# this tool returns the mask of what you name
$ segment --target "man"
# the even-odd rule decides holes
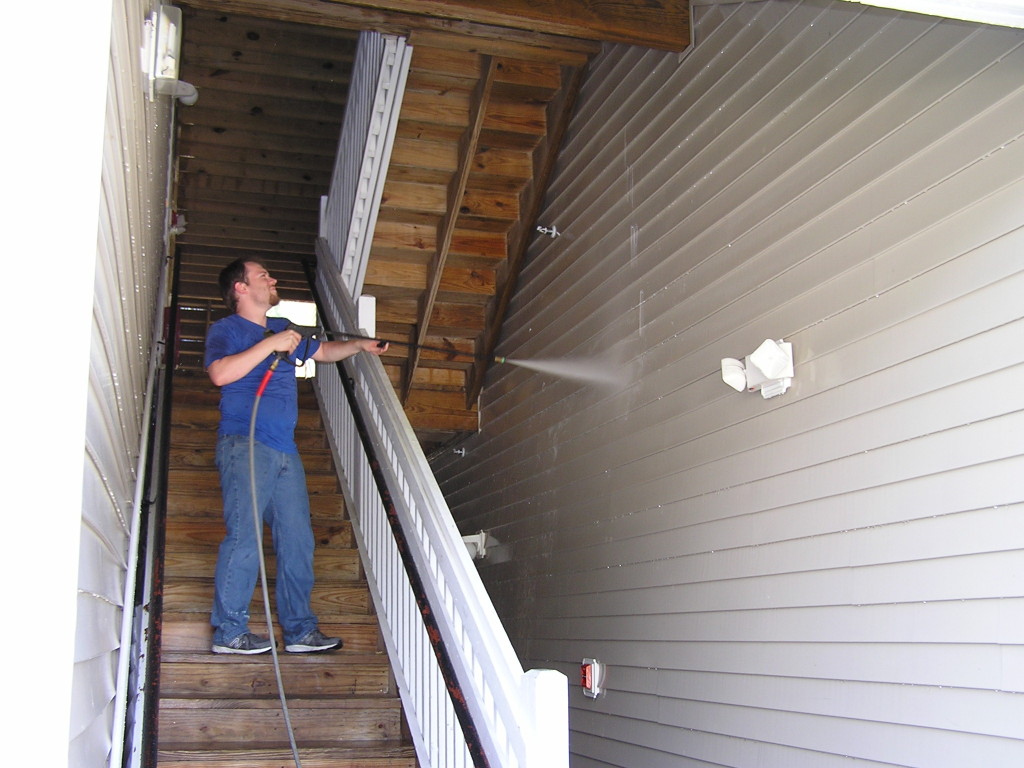
[[[250,480],[249,433],[255,394],[271,364],[280,355],[283,359],[270,378],[259,404],[255,433],[255,476],[260,519],[270,526],[277,561],[276,590],[278,619],[285,638],[285,651],[296,653],[327,651],[341,646],[341,639],[323,636],[309,603],[313,584],[313,538],[304,472],[293,437],[297,418],[296,351],[302,341],[301,358],[333,363],[363,351],[380,355],[388,345],[371,340],[329,341],[304,340],[283,318],[267,318],[267,310],[279,303],[275,280],[259,262],[239,258],[220,271],[219,285],[226,304],[233,314],[211,325],[206,339],[205,366],[212,383],[222,388],[216,459],[221,479],[226,535],[219,549],[211,623],[214,628],[213,653],[258,654],[271,650],[270,640],[250,632],[248,611],[259,569]]]

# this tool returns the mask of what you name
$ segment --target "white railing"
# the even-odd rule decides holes
[[[478,744],[491,768],[565,768],[568,764],[568,701],[566,676],[550,669],[524,672],[480,579],[442,495],[378,357],[358,355],[345,363],[353,381],[358,405],[408,545],[408,551],[423,582],[425,595],[473,722],[468,742]],[[475,764],[457,717],[410,582],[339,376],[332,371],[321,371],[316,378],[318,395],[349,508],[349,512],[418,756],[422,768],[458,768]],[[354,303],[345,290],[341,272],[327,253],[319,253],[317,288],[323,307],[323,324],[333,331],[356,332]],[[318,250],[329,248],[321,239]]]
[[[326,240],[351,294],[356,297],[361,293],[371,241],[393,143],[412,51],[404,38],[365,31],[360,34],[329,194],[322,203],[320,236]]]

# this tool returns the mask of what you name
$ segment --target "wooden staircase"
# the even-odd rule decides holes
[[[202,375],[191,376],[179,371],[174,384],[162,620],[157,760],[159,768],[276,768],[293,765],[270,653],[255,656],[213,655],[209,619],[216,552],[223,533],[219,481],[213,458],[218,416],[218,390]],[[306,470],[316,544],[313,608],[325,633],[343,637],[344,648],[324,654],[285,654],[281,635],[277,634],[283,681],[300,758],[305,768],[412,767],[417,765],[348,520],[310,384],[300,381],[300,417],[296,437]],[[267,633],[261,591],[258,584],[251,608],[253,632]],[[273,611],[274,558],[269,532],[265,530],[265,545]]]

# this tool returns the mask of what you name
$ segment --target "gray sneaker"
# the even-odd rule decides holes
[[[292,653],[307,653],[331,650],[342,646],[342,639],[335,637],[325,637],[317,627],[301,638],[294,642],[286,645],[285,650]]]
[[[269,639],[250,632],[246,632],[234,638],[226,644],[213,644],[212,652],[222,654],[241,654],[250,655],[266,653],[271,650],[271,643]]]

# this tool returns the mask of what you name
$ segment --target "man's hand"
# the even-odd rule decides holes
[[[271,343],[271,351],[289,354],[295,351],[302,339],[301,335],[295,331],[288,329],[269,336],[268,339]]]
[[[314,360],[318,362],[337,362],[364,351],[379,356],[389,349],[387,343],[372,339],[353,339],[344,341],[329,341],[322,343],[313,356]]]

